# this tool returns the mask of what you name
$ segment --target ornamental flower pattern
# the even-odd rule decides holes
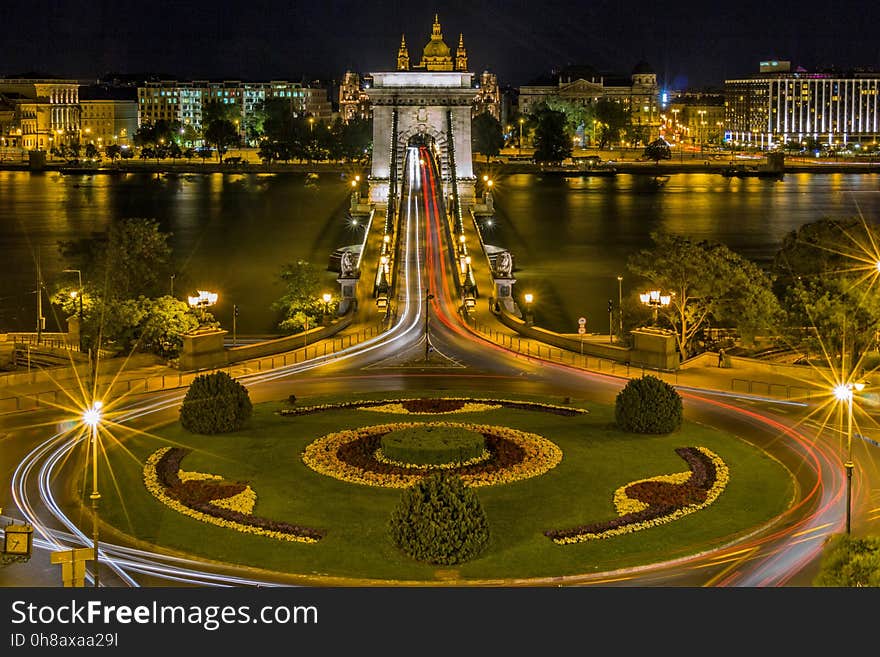
[[[620,517],[607,521],[602,521],[565,530],[550,530],[544,533],[557,544],[566,544],[606,538],[635,532],[668,523],[705,508],[716,501],[729,481],[729,468],[718,455],[704,447],[677,448],[675,452],[688,463],[691,471],[654,477],[633,482],[616,490],[613,500]]]
[[[303,451],[302,460],[310,468],[317,472],[343,481],[377,487],[407,488],[429,474],[430,470],[379,462],[375,457],[381,436],[392,431],[418,426],[434,426],[457,427],[483,434],[490,456],[488,460],[473,465],[459,465],[455,469],[467,486],[477,487],[502,484],[542,475],[558,465],[562,459],[562,452],[553,442],[539,435],[501,426],[458,423],[437,422],[433,423],[394,423],[340,431],[323,436],[311,442]]]
[[[241,532],[294,542],[315,543],[323,537],[323,531],[258,517],[252,514],[257,495],[250,486],[236,483],[228,484],[221,477],[219,481],[212,474],[210,479],[195,476],[183,481],[179,476],[179,463],[189,450],[179,448],[165,447],[154,452],[146,461],[143,472],[145,486],[151,494],[168,507],[193,519]],[[218,495],[224,491],[229,494]]]
[[[307,406],[299,408],[279,410],[279,414],[283,416],[293,416],[309,414],[332,410],[349,409],[370,410],[385,406],[390,410],[381,412],[398,413],[398,405],[412,415],[414,406],[445,403],[449,405],[456,404],[475,404],[512,409],[536,411],[568,416],[587,414],[588,410],[571,406],[564,406],[545,403],[516,400],[443,397],[439,398],[373,400],[364,400]],[[414,412],[428,414],[423,410]],[[445,409],[442,413],[453,412]],[[482,410],[496,410],[492,408]]]

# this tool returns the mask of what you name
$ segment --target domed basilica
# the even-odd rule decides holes
[[[410,59],[404,36],[402,36],[397,58],[397,70],[402,71],[414,70],[437,71],[467,71],[467,54],[463,41],[463,35],[459,35],[459,43],[453,59],[451,50],[443,40],[439,19],[436,14],[430,40],[423,50],[421,62],[417,65],[410,65]]]

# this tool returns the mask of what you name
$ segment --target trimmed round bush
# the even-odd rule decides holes
[[[247,389],[241,384],[223,371],[197,376],[190,385],[180,409],[180,421],[183,427],[192,433],[205,434],[227,433],[240,429],[248,420],[252,413],[252,406]]]
[[[433,564],[452,565],[468,561],[479,555],[488,543],[489,535],[488,522],[475,491],[465,486],[458,475],[440,472],[421,480],[403,492],[398,507],[393,511],[389,525],[390,535],[394,544],[413,559]]]
[[[681,426],[683,415],[682,399],[676,390],[670,385],[656,377],[649,375],[640,378],[630,380],[617,396],[615,404],[615,419],[619,428],[630,432],[650,434],[663,434],[673,432]]]
[[[417,465],[440,465],[467,461],[481,456],[485,448],[485,439],[482,434],[462,428],[428,425],[423,425],[393,431],[381,437],[381,447],[383,455],[388,459],[401,463]]]

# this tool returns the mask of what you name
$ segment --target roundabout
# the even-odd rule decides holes
[[[611,405],[580,401],[564,408],[553,400],[521,399],[506,409],[492,399],[474,397],[470,402],[489,409],[455,414],[451,423],[443,411],[421,415],[416,423],[408,413],[362,412],[356,400],[338,399],[293,410],[281,402],[258,403],[250,426],[233,433],[200,437],[173,423],[125,440],[125,448],[107,452],[114,477],[126,495],[105,494],[102,519],[114,534],[136,536],[158,552],[169,551],[206,561],[256,569],[279,581],[309,581],[339,578],[349,582],[478,583],[493,580],[539,581],[557,577],[575,577],[696,557],[728,546],[780,521],[792,508],[797,490],[792,473],[765,452],[729,433],[689,422],[668,437],[624,433],[614,426]],[[490,531],[489,547],[479,558],[459,566],[454,573],[410,559],[396,549],[388,537],[387,522],[403,488],[424,477],[431,470],[384,463],[374,458],[381,437],[396,429],[416,426],[464,429],[484,436],[490,460],[451,467],[475,490],[487,513]],[[618,526],[600,537],[585,537],[585,525]],[[700,454],[715,470],[700,470]],[[651,515],[638,527],[632,516]],[[408,401],[425,405],[426,395]],[[324,432],[326,427],[347,427],[339,431]]]

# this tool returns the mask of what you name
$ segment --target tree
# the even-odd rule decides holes
[[[596,103],[595,110],[596,131],[601,149],[618,142],[621,134],[629,124],[629,112],[621,103],[608,99],[601,99]]]
[[[282,318],[278,327],[285,332],[293,333],[304,329],[306,324],[313,327],[320,323],[323,313],[323,301],[319,298],[321,294],[321,279],[317,269],[309,263],[301,260],[294,263],[288,264],[282,269],[280,277],[286,288],[285,294],[272,306],[281,312]]]
[[[368,157],[371,150],[372,142],[372,119],[354,118],[343,126],[341,137],[342,145],[342,150],[344,157],[350,161],[361,161]]]
[[[62,258],[70,268],[81,270],[84,280],[89,282],[107,299],[135,299],[140,296],[152,297],[164,291],[170,268],[171,247],[167,244],[171,233],[162,232],[156,220],[143,218],[127,218],[112,223],[107,231],[76,240],[58,243]]]
[[[644,151],[643,156],[654,161],[658,165],[660,160],[666,160],[671,159],[671,149],[669,144],[662,138],[658,138],[657,140],[653,141],[646,146]]]
[[[243,427],[252,415],[252,406],[247,388],[224,372],[220,371],[214,373],[198,375],[189,386],[180,408],[180,423],[188,431],[201,434],[215,434],[235,431]]]
[[[491,157],[497,157],[504,145],[503,129],[499,121],[488,112],[483,112],[474,118],[472,124],[472,147],[475,152],[482,153],[486,158],[487,164]]]
[[[392,541],[404,552],[414,559],[435,564],[459,564],[475,558],[482,552],[489,540],[489,527],[485,513],[474,490],[465,486],[459,476],[440,472],[422,480],[402,492],[398,507],[393,511],[389,524],[389,531]]]
[[[676,334],[679,349],[684,359],[691,355],[695,336],[710,319],[716,324],[726,322],[735,324],[747,341],[760,332],[775,326],[779,316],[779,306],[771,288],[773,279],[761,269],[721,244],[705,241],[696,242],[688,238],[662,233],[652,233],[653,247],[642,251],[629,259],[629,270],[646,280],[650,285],[671,296],[670,305],[661,312]]]
[[[880,587],[880,538],[873,536],[858,538],[842,534],[832,537],[824,547],[820,569],[813,584],[818,587]]]
[[[216,148],[219,162],[222,163],[223,159],[223,155],[227,152],[228,148],[239,143],[239,137],[237,128],[231,121],[224,119],[215,119],[208,124],[204,132],[205,141]]]
[[[862,355],[876,344],[877,333],[880,329],[880,299],[873,284],[877,279],[877,263],[880,259],[880,230],[863,219],[857,217],[840,220],[824,219],[806,224],[786,235],[775,258],[776,290],[786,314],[786,335],[791,342],[813,353],[825,354],[836,359],[845,354],[849,363],[843,363],[847,369],[859,362]]]
[[[681,397],[674,387],[656,377],[650,375],[630,380],[618,394],[615,401],[615,421],[622,430],[636,433],[655,434],[669,433],[678,429],[681,425],[683,417],[683,407]]]
[[[544,101],[550,109],[563,112],[566,118],[566,128],[568,133],[572,136],[579,131],[583,131],[588,125],[591,125],[595,115],[595,107],[590,104],[586,104],[557,97],[551,97]]]
[[[100,155],[98,149],[94,143],[88,143],[85,148],[85,156],[87,159],[94,160],[99,159]]]
[[[121,157],[122,148],[117,144],[110,144],[105,149],[105,155],[113,162]]]
[[[534,141],[535,148],[534,159],[538,162],[550,162],[557,163],[571,156],[572,146],[571,139],[566,131],[565,115],[561,112],[549,109],[545,105],[536,113],[537,125],[535,130]]]

